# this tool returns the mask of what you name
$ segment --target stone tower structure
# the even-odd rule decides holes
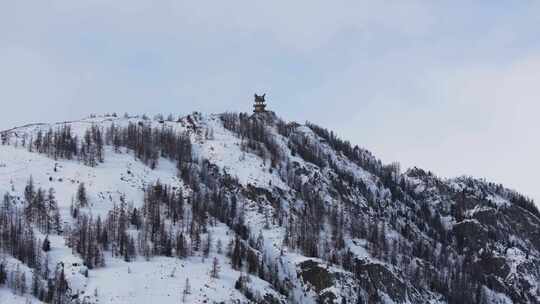
[[[264,94],[260,96],[256,94],[253,96],[255,97],[254,112],[255,113],[262,113],[266,112],[265,94]]]

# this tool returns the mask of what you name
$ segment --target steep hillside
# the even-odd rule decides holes
[[[468,177],[444,179],[416,167],[403,172],[397,163],[385,165],[370,153],[313,124],[286,123],[269,112],[255,115],[227,113],[218,115],[193,114],[177,119],[105,116],[55,124],[34,124],[1,132],[0,155],[0,193],[3,197],[0,216],[0,302],[101,303],[282,303],[540,303],[540,214],[531,200],[500,185]]]

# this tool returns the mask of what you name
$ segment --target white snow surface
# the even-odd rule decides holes
[[[35,152],[30,152],[21,145],[24,137],[27,141],[37,132],[56,128],[65,123],[53,124],[35,124],[9,130],[11,145],[0,145],[0,193],[8,193],[22,202],[24,188],[31,176],[36,188],[40,187],[45,190],[54,189],[64,224],[71,224],[69,209],[80,183],[85,183],[89,197],[88,211],[93,215],[104,217],[108,211],[124,197],[127,203],[137,207],[143,206],[143,187],[158,180],[165,184],[182,187],[175,164],[160,157],[157,168],[153,170],[136,159],[132,153],[122,148],[120,153],[114,152],[111,147],[105,146],[105,161],[92,168],[76,160],[54,159]],[[205,262],[199,255],[182,260],[177,258],[155,257],[148,261],[140,257],[135,261],[127,263],[106,253],[106,267],[90,270],[88,279],[82,274],[85,269],[79,256],[66,245],[63,236],[50,235],[51,249],[49,253],[49,266],[52,272],[58,263],[64,262],[66,277],[73,292],[93,303],[123,303],[127,304],[146,303],[181,303],[186,277],[191,284],[191,292],[186,299],[186,303],[208,303],[237,300],[246,304],[246,298],[233,287],[241,272],[232,269],[224,254],[217,254],[215,247]],[[105,129],[113,123],[119,126],[126,126],[129,122],[150,124],[154,127],[170,127],[179,132],[187,131],[192,140],[195,159],[208,159],[229,174],[238,178],[241,184],[266,187],[270,184],[283,189],[288,189],[276,172],[270,173],[269,164],[254,154],[241,152],[239,139],[223,127],[217,115],[204,116],[194,113],[190,118],[198,124],[195,129],[185,117],[179,122],[162,122],[132,118],[96,117],[66,123],[71,126],[72,132],[80,138],[89,127],[95,124]],[[27,295],[19,296],[4,288],[0,290],[0,304],[25,303],[28,298],[33,304],[40,301]],[[264,231],[267,247],[278,254],[283,232],[277,228]],[[212,229],[214,241],[220,239],[225,247],[233,233],[222,223]],[[250,288],[260,294],[271,291],[267,283],[251,275]],[[251,227],[262,227],[263,217],[252,209],[247,208],[246,217]],[[220,277],[216,279],[209,276],[213,257],[217,257],[221,265]],[[202,130],[211,130],[212,136],[207,138]],[[27,284],[31,281],[31,273],[28,269]],[[37,232],[39,240],[46,237]]]
[[[269,163],[253,153],[247,153],[241,150],[242,140],[222,126],[219,115],[204,115],[195,113],[176,121],[145,120],[141,118],[93,117],[78,121],[55,124],[34,124],[6,131],[10,136],[10,145],[0,145],[0,195],[6,192],[22,201],[24,188],[31,175],[36,186],[45,189],[54,188],[64,224],[70,224],[69,208],[80,183],[85,183],[89,197],[89,207],[87,211],[96,217],[104,217],[108,211],[124,197],[127,203],[137,207],[142,206],[145,186],[160,181],[165,184],[186,189],[177,175],[176,164],[160,157],[157,168],[153,170],[135,158],[132,153],[123,148],[117,153],[107,146],[105,150],[105,161],[92,169],[75,160],[55,160],[44,155],[29,151],[21,146],[23,139],[28,140],[39,130],[46,131],[66,123],[72,127],[72,132],[81,138],[86,130],[94,124],[104,129],[112,125],[125,126],[129,123],[142,123],[157,127],[173,128],[176,132],[188,132],[193,146],[193,156],[195,160],[207,159],[225,172],[236,177],[243,186],[251,185],[267,189],[275,187],[286,193],[291,190],[279,175],[278,170],[272,170]],[[212,248],[210,256],[203,262],[202,256],[194,256],[186,259],[155,257],[147,261],[142,257],[129,263],[105,253],[106,267],[90,270],[88,279],[82,273],[85,269],[80,258],[66,245],[63,236],[50,235],[51,246],[49,266],[52,271],[60,261],[66,265],[65,273],[71,289],[92,303],[112,303],[127,304],[150,303],[171,304],[182,303],[182,291],[187,278],[190,282],[191,292],[186,299],[186,303],[205,303],[238,301],[247,304],[247,299],[233,286],[242,273],[232,269],[229,259]],[[315,303],[314,298],[307,297],[296,278],[297,264],[309,259],[292,251],[281,256],[284,228],[271,223],[269,229],[263,229],[265,218],[256,202],[248,201],[241,202],[247,224],[253,233],[261,233],[265,241],[263,245],[270,258],[279,262],[281,277],[287,276],[297,288],[293,294],[305,304]],[[365,183],[368,189],[384,198],[389,195],[388,191],[377,187],[377,178],[325,144],[320,145],[325,155],[344,170]],[[366,250],[366,239],[347,239],[346,243],[355,256],[362,259],[373,260]],[[220,239],[224,248],[234,234],[226,225],[219,223],[214,227],[210,227],[214,241]],[[33,303],[40,303],[31,297],[14,295],[5,288],[0,290],[0,304],[25,303],[28,299]],[[325,179],[329,173],[300,158],[289,155],[290,159],[318,174]],[[260,293],[272,293],[267,282],[252,276],[250,286]],[[420,179],[408,177],[407,181],[414,185],[416,193],[431,191],[430,187]],[[515,274],[517,266],[523,262],[523,253],[510,251],[512,258],[511,275]],[[211,278],[209,273],[214,256],[219,260],[221,269],[219,278]],[[309,127],[301,126],[297,129],[314,142],[317,136]],[[508,205],[508,201],[493,193],[489,198],[498,207]],[[283,150],[288,151],[287,144],[275,130],[270,130]],[[454,223],[451,217],[441,217],[445,229],[451,229]],[[487,290],[499,303],[508,304],[504,296]],[[465,185],[457,181],[451,181],[450,187],[461,190]],[[387,228],[388,239],[392,240],[398,234]],[[27,281],[30,285],[31,271],[20,266],[28,272]],[[478,208],[470,211],[469,216],[484,209]],[[18,262],[11,258],[10,268]],[[264,206],[267,212],[272,212],[272,207]],[[299,203],[284,201],[283,205]],[[309,182],[309,177],[304,175],[304,182]],[[44,235],[37,233],[39,239],[44,239]],[[390,303],[390,297],[384,297]],[[328,197],[329,204],[333,198]]]

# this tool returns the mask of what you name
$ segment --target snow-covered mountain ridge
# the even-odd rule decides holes
[[[193,114],[177,119],[103,116],[56,124],[33,124],[1,132],[0,161],[0,194],[4,194],[3,224],[7,226],[15,213],[33,231],[37,250],[33,257],[14,249],[8,236],[2,237],[0,249],[9,277],[0,289],[0,303],[36,302],[143,303],[154,301],[161,303],[417,303],[540,303],[540,217],[532,202],[515,191],[481,180],[465,177],[444,180],[417,167],[401,172],[398,164],[384,165],[370,153],[336,137],[333,133],[312,124],[286,123],[271,113],[253,115],[228,113],[216,115]],[[45,194],[52,188],[56,209]],[[42,244],[47,234],[51,250],[44,251]],[[28,287],[23,291],[19,278],[25,276]],[[59,228],[54,225],[54,213],[60,218]],[[33,191],[27,190],[31,176]]]

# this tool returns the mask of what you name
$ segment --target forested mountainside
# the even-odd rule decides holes
[[[470,177],[446,179],[416,167],[402,172],[398,163],[384,164],[368,151],[339,138],[336,134],[314,124],[286,122],[270,112],[252,115],[231,113],[216,115],[191,114],[180,118],[96,116],[77,121],[54,124],[33,124],[1,132],[0,154],[0,303],[347,303],[540,303],[540,213],[531,200],[501,185]]]

